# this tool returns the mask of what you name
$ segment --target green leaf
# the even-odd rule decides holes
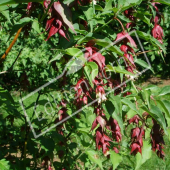
[[[156,106],[152,105],[151,104],[151,108],[149,111],[148,108],[145,106],[143,106],[142,109],[148,113],[151,115],[149,116],[152,116],[160,125],[164,130],[164,131],[167,136],[166,124],[164,116],[160,109]]]
[[[143,1],[141,0],[133,0],[129,1],[119,0],[118,3],[118,7],[122,9],[120,10],[123,11],[127,9],[132,7],[133,6],[138,5]]]
[[[63,3],[68,5],[72,3],[73,2],[75,1],[73,0],[64,0]]]
[[[119,115],[119,113],[122,117],[122,105],[120,96],[118,96],[110,95],[110,98],[109,99],[113,104],[115,108],[116,113]]]
[[[110,99],[106,101],[106,102],[103,106],[105,111],[115,119],[116,119],[120,127],[122,134],[124,134],[124,129],[122,117],[121,112],[122,112],[120,107],[122,107],[118,105],[120,104],[117,104],[114,100],[110,98]],[[119,102],[119,99],[118,100]]]
[[[159,102],[161,106],[162,107],[164,112],[166,113],[167,117],[169,117],[170,119],[170,102],[166,100],[157,100],[157,102]]]
[[[130,109],[127,113],[126,116],[127,114],[127,119],[129,119],[136,115],[136,112],[134,110]]]
[[[54,149],[55,145],[55,144],[52,138],[42,138],[41,141],[41,148],[45,150],[47,152],[51,152],[52,153]]]
[[[162,52],[166,53],[166,50],[164,45],[163,45],[156,39],[149,34],[145,33],[141,31],[139,31],[137,30],[136,32],[139,37],[140,38],[146,40],[148,42],[149,42],[155,46],[161,47],[160,48],[164,51]]]
[[[112,10],[112,0],[108,0],[107,2],[106,0],[106,7],[105,5],[104,11]]]
[[[116,153],[114,152],[116,151],[110,151],[110,159],[113,165],[113,170],[115,170],[120,163],[121,163],[123,159],[121,155]]]
[[[0,14],[1,12],[3,16],[11,23],[9,13],[8,7],[6,6],[0,6]]]
[[[28,17],[23,17],[25,18],[20,19],[20,21],[13,26],[12,29],[10,33],[9,40],[17,31],[28,23],[32,21],[32,19]]]
[[[5,160],[6,159],[1,159],[0,162],[0,169],[3,170],[9,170],[10,168],[9,161]]]
[[[80,49],[76,48],[70,48],[66,49],[66,54],[67,54],[74,57],[80,57],[78,56],[84,57],[84,55],[82,51]]]
[[[8,91],[3,89],[4,88],[0,87],[0,102],[2,100],[4,102],[9,102],[9,104],[14,104],[14,101],[12,97]],[[2,105],[2,102],[1,103]]]
[[[83,43],[83,42],[87,42],[87,41],[91,40],[93,33],[89,32],[90,33],[86,33],[86,35],[82,37],[82,38],[78,40],[77,44],[79,45]]]
[[[71,59],[66,65],[66,69],[67,68],[70,70],[67,72],[67,76],[68,74],[72,74],[76,72],[81,69],[86,61],[86,60],[83,53],[80,49],[76,48],[68,48],[67,50],[66,48],[66,52],[65,50],[66,54],[67,54],[73,57]]]
[[[63,55],[62,53],[58,53],[57,55],[48,62],[49,64],[54,61],[59,60],[60,60]]]
[[[147,160],[151,158],[152,152],[151,146],[150,142],[143,140],[142,155],[138,152],[135,157],[136,157],[136,165],[135,170],[139,169],[141,165],[147,161]]]
[[[139,59],[135,59],[134,62],[145,68],[146,68],[150,69],[155,75],[154,71],[150,65],[148,65],[148,63],[143,60]]]
[[[5,5],[6,6],[0,6],[0,12],[4,11],[9,9],[9,7]]]
[[[11,4],[23,3],[27,3],[30,2],[30,0],[1,0],[0,2],[0,6]],[[32,3],[33,2],[43,2],[43,0],[31,0]]]
[[[93,83],[94,78],[98,75],[98,65],[94,62],[89,62],[85,65],[84,70],[84,72],[86,76],[89,81],[91,86],[93,87],[94,86]]]
[[[87,7],[89,8],[85,7],[82,7],[83,11],[83,12],[85,15],[88,21],[92,19],[94,14],[94,11],[92,7]]]
[[[82,9],[85,16],[86,16],[88,23],[90,26],[90,32],[93,32],[93,25],[95,25],[95,21],[93,19],[94,13],[94,9],[91,7],[81,7],[81,9]]]
[[[170,86],[166,86],[164,87],[163,87],[159,93],[159,96],[165,95],[170,93]]]
[[[135,13],[135,15],[134,16],[140,19],[148,25],[150,26],[151,22],[150,24],[150,19],[146,17],[146,15],[140,11],[141,12]]]
[[[120,48],[115,45],[113,45],[113,43],[110,39],[106,38],[108,39],[95,39],[94,42],[98,45],[106,48],[103,48],[103,50],[107,50],[107,49],[116,53],[121,56],[123,56],[123,53],[120,49]]]
[[[158,2],[163,4],[170,5],[170,0],[157,0],[153,2]]]
[[[93,162],[95,163],[103,170],[102,162],[100,158],[99,157],[98,152],[97,152],[93,150],[90,150],[86,151],[86,153],[87,154],[89,159]]]
[[[32,24],[32,28],[37,32],[40,34],[41,33],[38,20],[34,20]]]
[[[118,15],[117,17],[122,20],[126,22],[132,22],[124,15]]]
[[[116,73],[120,73],[129,75],[134,76],[134,74],[125,70],[126,69],[122,69],[124,68],[120,66],[114,67],[110,65],[106,65],[106,69],[105,67],[106,71],[106,72],[111,71]]]
[[[132,103],[129,99],[123,98],[122,100],[122,104],[123,103],[128,106],[129,106],[129,108],[136,112],[136,113],[140,115],[140,113],[138,109],[136,107],[135,103]]]
[[[148,106],[149,109],[150,107],[150,100],[151,92],[152,91],[148,90],[143,89],[141,92],[143,100],[144,100],[145,103],[145,100]]]
[[[95,10],[102,11],[103,11],[103,8],[99,5],[95,5]]]

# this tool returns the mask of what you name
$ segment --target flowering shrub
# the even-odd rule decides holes
[[[150,57],[158,54],[161,61],[166,53],[166,34],[164,29],[163,16],[161,5],[168,9],[169,1],[144,1],[140,0],[126,1],[105,0],[101,1],[77,0],[54,1],[46,0],[35,0],[31,2],[24,0],[17,4],[12,0],[0,1],[1,23],[3,34],[8,30],[8,42],[12,42],[1,59],[1,67],[9,73],[9,75],[3,75],[1,80],[3,84],[0,88],[2,106],[1,111],[1,143],[0,168],[2,163],[6,169],[25,169],[29,167],[36,169],[42,168],[47,169],[98,169],[119,169],[122,165],[128,168],[137,169],[151,157],[153,150],[159,158],[165,159],[166,155],[164,149],[164,135],[169,136],[170,103],[168,99],[170,92],[170,86],[162,88],[155,86],[141,87],[137,80],[141,79],[140,75],[155,72],[147,61],[146,54]],[[23,48],[16,58],[12,57],[12,52],[15,48],[18,54],[20,44],[24,44]],[[38,92],[28,100],[22,98],[31,91]],[[129,157],[137,159],[133,165],[129,165],[126,161]],[[56,77],[61,77],[47,87],[46,83]],[[14,97],[10,96],[13,91],[20,91],[19,95]],[[18,104],[19,98],[24,109],[24,113]],[[12,72],[13,67],[17,67],[18,72]],[[39,134],[36,140],[34,133]],[[143,74],[144,69],[150,70]],[[45,85],[41,90],[35,90]],[[9,86],[7,82],[11,79]]]

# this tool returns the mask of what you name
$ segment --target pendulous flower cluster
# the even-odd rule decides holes
[[[145,136],[144,123],[141,127],[137,127],[139,126],[139,121],[142,119],[137,115],[134,116],[134,117],[129,120],[130,125],[131,123],[136,124],[136,127],[131,130],[131,140],[132,142],[130,147],[131,149],[131,154],[132,154],[136,155],[138,152],[142,154],[143,138]]]
[[[163,147],[164,149],[163,145],[165,145],[165,143],[163,137],[163,132],[164,134],[163,130],[157,122],[153,119],[153,125],[151,133],[151,138],[152,150],[154,151],[158,151],[156,152],[158,156],[159,157],[163,159],[165,155],[164,151],[163,153]]]
[[[153,0],[152,5],[156,10],[156,15],[154,19],[154,28],[152,30],[152,36],[156,39],[162,44],[163,44],[163,36],[164,36],[162,27],[158,24],[161,22],[161,13],[160,15],[159,10],[156,5],[157,4],[161,4],[157,2],[154,2]],[[152,18],[151,21],[153,20]]]

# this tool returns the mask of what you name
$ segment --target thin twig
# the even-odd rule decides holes
[[[139,52],[134,55],[138,55],[150,52],[156,51],[158,50],[149,50],[147,51]]]
[[[125,29],[122,23],[118,18],[114,17],[114,19],[116,19],[120,24],[123,30],[124,33],[125,31]]]
[[[11,71],[12,70],[14,65],[19,57],[23,49],[23,47],[19,52],[15,60],[12,65],[9,69],[8,71]]]
[[[34,117],[36,110],[37,104],[39,100],[41,93],[42,95],[41,91],[41,89],[38,93],[38,95],[35,103],[33,112],[31,120],[31,122]]]

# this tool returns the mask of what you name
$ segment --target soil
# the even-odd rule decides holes
[[[154,85],[158,85],[160,87],[166,86],[170,85],[170,79],[163,79],[156,77],[151,77],[153,78],[149,78],[146,82],[142,83],[142,86],[145,86],[153,84]]]

